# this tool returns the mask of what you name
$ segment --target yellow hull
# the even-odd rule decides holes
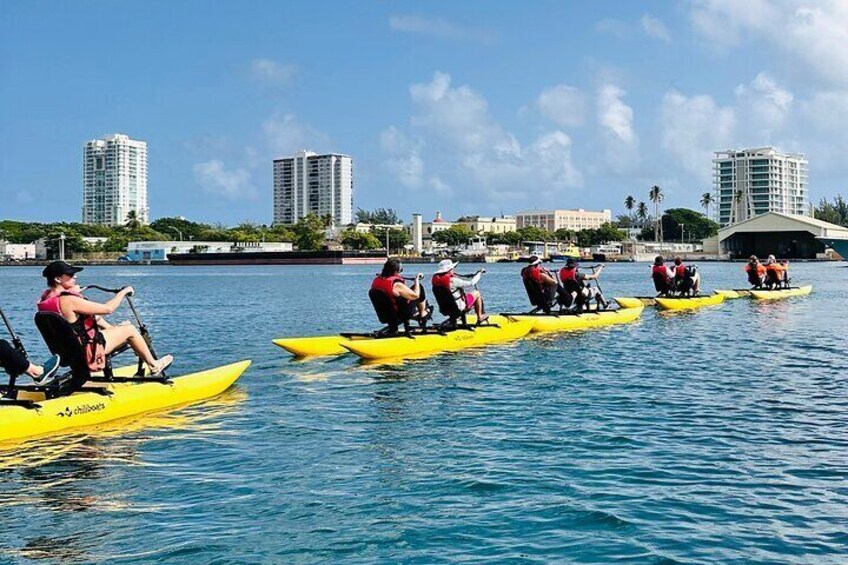
[[[96,425],[114,420],[174,406],[181,405],[216,396],[231,386],[251,364],[248,360],[200,372],[173,378],[171,384],[147,383],[116,383],[105,387],[113,394],[107,395],[90,392],[77,392],[72,395],[43,401],[43,395],[32,393],[20,393],[19,398],[37,401],[39,408],[31,409],[12,405],[0,407],[0,442],[9,440],[55,433],[69,429]],[[136,366],[127,366],[115,370],[116,376],[130,376],[135,372]],[[88,386],[97,386],[97,382]]]
[[[713,294],[704,296],[685,298],[667,298],[659,297],[655,299],[658,306],[666,310],[690,310],[708,306],[721,304],[725,300],[725,296],[721,294]]]
[[[338,335],[324,336],[311,337],[274,339],[273,343],[298,357],[327,356],[344,354],[349,351],[341,345],[348,340]]]
[[[351,340],[343,343],[343,347],[365,359],[393,359],[467,348],[518,339],[528,334],[533,324],[528,321],[512,321],[505,317],[493,315],[489,317],[492,324],[498,324],[499,328],[487,325],[477,326],[472,330],[454,330],[443,335],[437,334],[420,335],[413,338],[403,337]]]
[[[716,294],[724,295],[725,299],[738,299],[750,295],[748,291],[732,290],[723,290],[717,289],[713,292]]]
[[[810,294],[812,290],[812,284],[798,288],[794,288],[777,290],[751,290],[751,296],[757,300],[771,300],[787,298],[787,297],[802,296]]]
[[[636,320],[642,313],[644,307],[640,303],[638,307],[625,308],[615,311],[592,312],[576,314],[525,316],[518,315],[509,317],[517,321],[530,321],[533,325],[531,331],[533,333],[578,330],[628,323]]]
[[[638,298],[626,297],[617,297],[613,299],[618,303],[620,307],[624,309],[628,309],[643,308],[645,304],[642,299]]]

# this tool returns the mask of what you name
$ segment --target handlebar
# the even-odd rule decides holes
[[[94,289],[109,293],[116,294],[120,292],[126,288],[126,286],[116,289],[108,288],[97,285],[88,285],[80,289],[84,291],[88,289]],[[131,293],[126,296],[131,296],[135,293]]]

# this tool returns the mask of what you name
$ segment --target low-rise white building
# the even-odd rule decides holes
[[[533,210],[521,212],[516,215],[517,230],[527,227],[536,227],[544,229],[550,232],[554,232],[560,229],[565,229],[576,231],[599,228],[602,224],[611,222],[611,210],[606,209],[601,211],[589,211],[582,209]]]
[[[134,261],[166,261],[168,254],[183,253],[221,253],[244,252],[284,252],[293,250],[293,244],[289,242],[241,242],[237,243],[229,242],[191,241],[140,241],[128,243],[127,256]]]
[[[32,259],[36,259],[36,246],[34,243],[28,244],[15,244],[4,241],[0,241],[0,260],[10,261],[11,260],[16,261]]]

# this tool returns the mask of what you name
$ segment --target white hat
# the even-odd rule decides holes
[[[444,259],[439,263],[435,272],[436,274],[440,274],[445,273],[455,268],[459,263],[453,261],[449,259]]]
[[[535,255],[531,256],[529,264],[532,265],[537,265],[542,263],[542,259]]]

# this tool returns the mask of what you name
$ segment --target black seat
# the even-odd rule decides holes
[[[654,283],[655,289],[660,296],[668,295],[674,290],[670,283],[667,277],[661,273],[653,273],[652,278]]]
[[[524,286],[531,304],[534,308],[533,312],[540,310],[540,309],[546,313],[550,313],[553,300],[551,298],[550,294],[544,292],[540,285],[529,279],[523,278]]]
[[[463,325],[467,325],[466,316],[466,312],[460,309],[457,303],[456,296],[447,288],[438,286],[434,286],[433,291],[440,313],[449,319],[444,324],[451,325],[456,325],[457,321],[461,319]]]
[[[588,301],[583,294],[583,287],[577,280],[568,279],[561,283],[559,294],[559,301],[562,306],[566,308],[573,306],[580,309],[588,306]]]
[[[369,290],[369,297],[380,322],[386,325],[385,332],[391,334],[396,333],[401,325],[406,333],[409,333],[409,319],[406,315],[409,310],[407,301],[402,298],[398,299],[398,311],[396,312],[391,299],[384,293],[376,289]]]
[[[88,365],[85,353],[71,324],[63,317],[57,314],[49,312],[38,312],[35,316],[35,323],[45,342],[52,353],[60,356],[62,366],[70,369],[71,377],[66,384],[73,390],[77,390],[92,378]]]

